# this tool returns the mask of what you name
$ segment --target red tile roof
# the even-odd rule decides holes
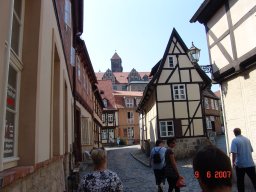
[[[217,91],[213,93],[219,98],[221,98],[221,95],[220,90]]]
[[[130,72],[113,72],[113,73],[116,78],[116,83],[119,84],[128,84],[128,76]],[[95,72],[97,80],[102,80],[102,78],[105,72],[97,72],[96,74]],[[142,79],[144,75],[147,75],[149,77],[150,72],[138,72],[140,75]]]
[[[115,100],[113,93],[112,83],[111,80],[99,80],[98,83],[98,87],[100,91],[102,99],[107,99],[108,101],[107,109],[116,109],[116,105]]]

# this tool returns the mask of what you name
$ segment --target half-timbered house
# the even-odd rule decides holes
[[[236,127],[240,127],[243,135],[244,135],[251,139],[253,146],[256,146],[256,141],[254,138],[256,134],[255,125],[256,127],[256,106],[255,108],[256,99],[256,29],[255,25],[256,21],[256,0],[237,1],[239,0],[213,1],[205,0],[196,12],[190,21],[191,22],[200,22],[205,26],[211,63],[213,67],[212,79],[221,85],[221,95],[224,114],[224,120],[227,136],[227,148],[229,153],[230,143],[234,137],[233,130]],[[254,159],[256,159],[256,154],[254,154]]]
[[[205,141],[206,137],[206,130],[205,126],[203,105],[202,98],[202,90],[211,83],[210,79],[207,76],[196,63],[192,63],[187,55],[188,49],[187,47],[175,29],[173,30],[163,56],[161,60],[152,68],[151,74],[153,77],[147,86],[137,110],[141,113],[142,140],[150,142],[152,146],[158,138],[165,140],[171,137],[177,137],[177,144],[176,151],[177,157],[183,157],[191,155],[201,143]]]

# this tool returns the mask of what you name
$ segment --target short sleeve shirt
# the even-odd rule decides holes
[[[237,136],[233,139],[231,145],[231,153],[235,153],[236,155],[236,161],[235,163],[237,167],[242,168],[250,167],[255,166],[253,161],[252,156],[253,149],[251,143],[249,139],[241,135]]]
[[[152,164],[152,168],[155,169],[162,169],[164,167],[165,163],[165,156],[166,148],[164,147],[157,146],[155,147],[151,150],[150,159],[150,160]],[[157,151],[158,153],[158,150],[161,158],[161,163],[158,164],[154,164],[153,160],[153,156]]]
[[[79,190],[77,191],[82,192],[121,192],[123,191],[123,187],[122,183],[120,179],[115,172],[113,172],[109,170],[105,170],[103,171],[95,171],[84,176],[80,183]]]

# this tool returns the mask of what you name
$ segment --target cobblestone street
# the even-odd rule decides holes
[[[156,188],[153,171],[152,169],[146,166],[135,159],[129,153],[137,153],[139,146],[138,145],[134,146],[115,148],[108,148],[108,166],[110,170],[117,172],[121,179],[124,185],[125,192],[143,192],[141,191],[150,192],[155,192]],[[186,192],[196,192],[200,191],[200,187],[194,177],[190,159],[187,160],[177,161],[180,173],[180,174],[184,176],[187,184],[188,185],[180,190]],[[168,189],[168,185],[166,181],[166,185],[164,187],[165,191],[169,190]]]

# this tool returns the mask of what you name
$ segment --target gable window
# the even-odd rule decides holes
[[[186,98],[185,90],[185,86],[184,84],[180,84],[178,85],[173,85],[173,90],[174,100],[185,100]]]
[[[174,126],[173,121],[161,121],[159,122],[160,124],[160,137],[170,137],[174,136]]]
[[[108,114],[108,122],[111,123],[113,122],[113,114]]]
[[[133,124],[134,122],[134,116],[133,112],[127,112],[128,124]]]
[[[125,101],[126,107],[131,108],[134,106],[133,98],[126,98]]]
[[[175,67],[174,63],[174,59],[173,56],[168,56],[168,60],[169,66],[170,68],[174,68]]]

